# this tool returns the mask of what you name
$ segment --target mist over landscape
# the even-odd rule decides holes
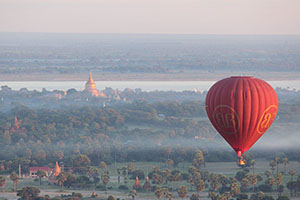
[[[148,80],[194,80],[209,79],[216,80],[216,75],[220,78],[220,73],[253,75],[270,79],[299,79],[300,51],[300,36],[292,36],[234,35],[171,35],[139,34],[91,34],[25,33],[0,33],[0,69],[2,80],[12,80],[15,75],[27,80],[49,80],[85,80],[81,73],[95,72],[100,80],[113,80],[128,79],[143,80],[143,76]],[[156,74],[149,78],[146,74]],[[116,73],[122,73],[115,77]]]
[[[92,189],[100,196],[94,198],[103,200],[115,196],[120,199],[129,199],[128,193],[134,191],[141,195],[142,200],[157,198],[152,195],[163,188],[175,194],[175,199],[180,197],[178,192],[180,187],[189,187],[188,181],[194,181],[187,194],[190,198],[198,193],[205,199],[219,200],[227,191],[237,199],[244,194],[254,197],[259,191],[264,191],[267,199],[280,190],[268,184],[268,178],[251,188],[242,184],[241,174],[250,181],[252,174],[248,171],[253,169],[253,176],[263,176],[270,166],[274,176],[283,176],[284,180],[281,185],[286,188],[282,194],[297,198],[298,193],[290,195],[287,186],[289,179],[287,170],[299,173],[300,149],[299,141],[300,99],[299,81],[300,67],[300,36],[240,35],[182,35],[128,34],[77,34],[37,33],[0,33],[0,120],[0,173],[7,181],[0,199],[15,199],[16,195],[11,188],[16,185],[9,175],[18,176],[23,188],[30,184],[49,195],[49,199],[57,198],[66,199],[79,195],[80,199],[90,199]],[[218,80],[235,75],[242,76],[252,76],[264,79],[273,85],[279,100],[278,114],[269,130],[257,141],[249,151],[244,153],[245,165],[237,163],[236,153],[212,125],[206,113],[205,101],[208,90]],[[36,167],[43,170],[45,166],[53,169],[50,175],[38,184],[38,175],[31,171]],[[137,177],[143,181],[148,176],[154,189],[135,186]],[[230,176],[225,184],[218,189],[214,189],[213,181],[221,181],[224,174]],[[232,188],[235,180],[230,177],[239,179],[238,186],[242,192],[235,194]],[[201,180],[205,186],[202,191],[194,185]],[[272,163],[276,161],[281,171],[275,173]],[[218,192],[218,198],[209,197],[214,191]],[[253,161],[257,163],[257,174],[255,174]],[[57,169],[62,170],[61,175],[54,175]],[[166,179],[166,170],[170,170],[171,175]],[[62,177],[66,179],[62,183],[58,181]],[[291,164],[284,164],[287,158]],[[218,173],[216,180],[213,173]],[[200,179],[194,173],[199,173]],[[131,170],[133,165],[137,169]]]

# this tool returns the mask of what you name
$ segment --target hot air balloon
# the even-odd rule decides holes
[[[220,134],[231,146],[235,151],[241,163],[243,161],[242,154],[250,149],[255,142],[265,133],[275,119],[278,111],[278,99],[275,91],[269,84],[262,80],[252,77],[236,76],[238,77],[231,77],[223,79],[215,83],[208,91],[206,99],[206,111],[210,121],[215,128]]]

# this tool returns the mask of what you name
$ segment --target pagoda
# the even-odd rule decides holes
[[[92,73],[90,72],[88,81],[86,82],[84,91],[86,91],[94,96],[98,97],[99,95],[98,91],[96,87],[96,85],[92,77]]]
[[[147,191],[152,191],[152,187],[149,180],[149,178],[147,175],[146,181],[143,186],[143,188]]]
[[[18,133],[16,132],[20,133],[24,133],[25,132],[25,128],[23,126],[21,129],[20,125],[21,121],[18,120],[17,116],[15,116],[14,121],[14,125],[12,126],[10,131],[12,132],[10,133]]]
[[[53,171],[53,174],[51,174],[55,177],[57,177],[61,172],[61,170],[58,164],[58,162],[56,162],[56,165]]]
[[[140,189],[141,187],[140,183],[139,185],[139,179],[137,175],[136,180],[136,181],[132,188],[136,190],[136,189]]]

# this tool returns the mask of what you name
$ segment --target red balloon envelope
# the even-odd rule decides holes
[[[262,80],[251,77],[230,77],[219,81],[213,85],[207,93],[206,102],[206,111],[211,122],[216,129],[228,143],[229,143],[240,157],[244,151],[248,151],[251,147],[267,130],[271,125],[277,115],[278,107],[278,98],[273,88],[269,84]]]

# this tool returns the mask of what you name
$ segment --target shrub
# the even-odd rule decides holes
[[[129,188],[125,185],[120,185],[118,188],[121,190],[129,190]]]
[[[272,187],[270,185],[266,184],[262,184],[258,186],[258,190],[264,192],[272,192]]]
[[[136,170],[132,172],[132,176],[129,178],[134,180],[135,178],[136,180],[136,177],[140,178],[138,179],[141,180],[145,179],[145,176],[143,171],[141,170]]]
[[[99,184],[96,186],[96,190],[97,189],[101,191],[106,191],[107,189],[105,185],[103,184]]]
[[[108,200],[115,200],[115,198],[114,197],[110,195],[107,199]]]

